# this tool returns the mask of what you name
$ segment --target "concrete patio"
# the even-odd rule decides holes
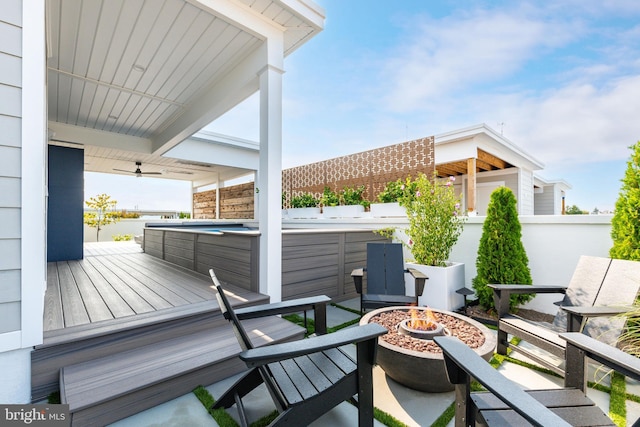
[[[377,408],[391,415],[408,426],[431,426],[454,401],[454,392],[436,393],[419,392],[405,387],[386,377],[384,373],[379,367],[374,367],[374,403]],[[119,427],[164,426],[218,426],[215,420],[208,414],[206,409],[192,392],[171,401],[112,424]],[[506,361],[498,369],[504,375],[527,389],[562,387],[562,382],[560,378],[540,372]],[[357,408],[345,402],[315,421],[311,426],[351,426],[357,424]],[[265,388],[261,386],[244,399],[251,423],[275,409]],[[328,326],[336,326],[357,318],[356,314],[330,305],[327,310],[327,318]],[[609,393],[589,388],[588,396],[606,413],[609,408]],[[216,399],[236,377],[232,377],[210,385],[204,385],[211,395]],[[627,417],[628,425],[633,424],[640,416],[640,404],[627,399]],[[640,396],[640,384],[632,381],[627,381],[627,393]],[[340,306],[357,309],[359,300],[355,299],[342,302]],[[237,415],[234,406],[227,412],[237,420]],[[598,382],[603,385],[608,385],[608,377],[604,377]],[[454,422],[452,418],[446,425],[453,426]],[[374,425],[381,426],[385,425],[376,420]],[[520,356],[514,356],[527,362],[531,362]],[[589,380],[593,382],[594,378],[591,374]]]

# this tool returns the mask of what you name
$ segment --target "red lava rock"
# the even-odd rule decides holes
[[[440,348],[434,341],[415,338],[397,333],[397,325],[404,320],[411,318],[410,311],[395,310],[380,313],[380,314],[371,318],[370,322],[374,322],[383,325],[390,333],[379,338],[390,344],[411,350],[423,352],[440,353],[442,352]],[[485,337],[479,329],[467,322],[456,317],[434,311],[433,313],[438,323],[442,324],[445,329],[449,331],[451,335],[457,337],[471,348],[477,348],[483,345],[485,341]]]

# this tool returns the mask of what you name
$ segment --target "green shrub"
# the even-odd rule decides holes
[[[414,182],[415,186],[415,193],[412,198],[404,197],[403,204],[406,208],[409,221],[409,227],[406,232],[410,239],[408,245],[416,263],[433,266],[445,266],[451,251],[463,229],[467,217],[461,214],[460,196],[456,196],[453,186],[454,177],[444,180],[439,180],[435,174],[430,178],[421,173]]]
[[[300,208],[317,207],[320,201],[313,195],[309,193],[304,193],[300,195],[292,197],[290,203],[292,208]]]
[[[400,179],[393,181],[387,183],[384,190],[377,195],[377,200],[381,203],[389,203],[398,202],[402,204],[404,200],[415,196],[416,182],[411,180],[411,177],[407,177],[404,181]]]
[[[118,234],[116,235],[112,235],[112,239],[115,241],[130,241],[134,238],[133,234],[126,234],[124,235]]]
[[[366,208],[370,205],[369,201],[364,199],[365,186],[363,185],[356,187],[344,187],[340,194],[340,205],[361,205]]]
[[[615,211],[612,221],[612,227],[611,236],[613,240],[613,246],[609,253],[611,258],[630,260],[640,260],[640,140],[634,146],[630,147],[633,151],[628,162],[624,178],[622,180],[622,186],[615,207]]]
[[[477,275],[471,282],[481,305],[487,309],[494,309],[493,290],[486,284],[510,284],[531,285],[532,281],[526,252],[521,241],[521,228],[516,207],[516,200],[512,191],[506,187],[498,187],[491,195],[480,241],[476,263]],[[512,309],[532,299],[533,294],[513,294],[510,300],[510,308]]]
[[[320,201],[323,206],[338,206],[340,203],[340,198],[337,193],[327,186],[325,186]]]

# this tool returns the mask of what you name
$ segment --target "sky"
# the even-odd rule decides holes
[[[565,202],[589,211],[613,209],[631,151],[629,147],[640,139],[640,3],[636,0],[493,1],[441,0],[315,0],[326,12],[325,30],[286,58],[283,85],[283,168],[291,167],[485,123],[545,165],[537,174],[547,180],[563,179],[571,185]],[[258,97],[254,96],[206,128],[210,130],[258,141]],[[189,185],[183,201],[172,200],[165,188],[163,203],[181,203],[176,209],[189,210]],[[136,194],[138,207],[152,210],[143,194]],[[87,176],[87,192],[95,189]]]

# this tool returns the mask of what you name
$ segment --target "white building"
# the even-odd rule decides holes
[[[558,215],[563,213],[565,192],[572,187],[564,181],[546,181],[534,173],[543,169],[544,165],[535,158],[485,124],[481,124],[441,134],[435,136],[435,157],[436,169],[439,176],[457,176],[455,187],[458,192],[462,193],[464,205],[469,212],[485,216],[491,192],[499,186],[509,187],[514,193],[517,200],[517,207],[519,215]]]

